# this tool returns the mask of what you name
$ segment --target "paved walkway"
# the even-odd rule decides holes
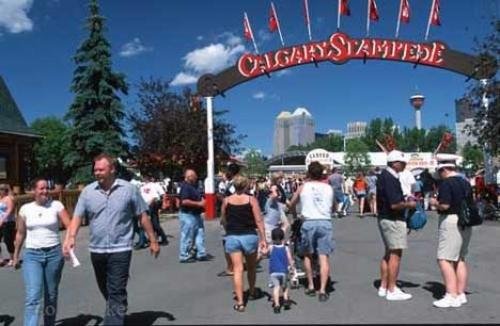
[[[435,259],[436,245],[436,217],[433,213],[428,224],[421,232],[413,232],[409,237],[409,249],[404,253],[400,279],[401,287],[415,296],[412,300],[405,302],[389,302],[377,296],[375,285],[379,276],[378,264],[383,249],[375,219],[371,217],[360,218],[352,216],[334,221],[337,250],[332,258],[334,290],[327,303],[320,303],[317,298],[305,297],[303,289],[291,290],[291,297],[296,303],[290,311],[274,314],[266,298],[250,302],[245,313],[237,313],[232,310],[231,278],[215,276],[224,267],[218,222],[206,222],[207,244],[208,251],[216,257],[213,261],[184,264],[177,263],[178,241],[178,221],[173,219],[163,222],[163,226],[172,237],[169,246],[163,247],[159,258],[154,261],[147,250],[135,251],[132,264],[129,285],[129,325],[185,324],[225,324],[356,323],[500,323],[499,303],[500,299],[500,223],[489,221],[474,230],[470,248],[470,269],[469,304],[458,309],[439,309],[432,307],[432,301],[443,293],[444,289]],[[99,293],[92,270],[87,249],[87,228],[83,228],[79,235],[77,254],[83,266],[76,268],[66,265],[60,287],[58,325],[97,325],[104,310],[104,302]],[[4,268],[0,270],[0,325],[22,325],[23,285],[21,272]],[[266,271],[258,274],[257,285],[266,291],[267,275]],[[267,271],[266,260],[263,265]]]

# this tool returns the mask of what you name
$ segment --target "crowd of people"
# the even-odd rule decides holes
[[[424,201],[439,213],[437,259],[446,289],[445,297],[432,303],[439,308],[458,307],[467,303],[466,291],[468,276],[466,259],[472,228],[458,228],[457,221],[463,199],[473,194],[470,183],[458,171],[454,161],[439,162],[436,179],[426,170],[416,177],[405,169],[407,160],[404,153],[395,150],[388,153],[386,169],[371,169],[366,175],[360,170],[353,179],[334,168],[331,172],[318,162],[309,163],[307,175],[295,178],[286,178],[280,173],[272,174],[269,178],[251,179],[241,174],[238,166],[234,164],[228,166],[218,187],[223,249],[227,264],[219,275],[233,278],[234,310],[243,313],[246,308],[244,276],[246,270],[248,286],[247,299],[254,300],[262,297],[262,290],[256,286],[257,270],[264,259],[269,261],[269,287],[273,289],[272,307],[275,314],[291,308],[290,278],[304,271],[306,296],[317,296],[321,303],[329,300],[330,257],[336,248],[333,217],[341,218],[347,215],[354,200],[358,202],[360,218],[369,210],[376,219],[384,248],[380,266],[380,285],[377,295],[389,301],[404,301],[413,297],[396,286],[403,252],[408,247],[406,212],[416,208],[416,201]],[[104,325],[122,325],[127,309],[127,288],[134,238],[139,238],[136,248],[147,247],[155,258],[160,252],[160,244],[168,244],[167,236],[159,222],[158,211],[165,193],[148,175],[142,184],[135,185],[116,176],[115,159],[103,153],[92,161],[96,181],[83,188],[71,218],[61,202],[49,198],[47,180],[35,179],[32,184],[34,200],[20,207],[16,226],[13,200],[6,185],[0,185],[0,227],[10,255],[7,264],[20,269],[22,247],[24,243],[22,266],[26,288],[24,325],[38,325],[39,315],[43,315],[45,325],[55,325],[58,291],[65,257],[71,257],[77,243],[77,236],[83,218],[89,219],[89,252],[98,287],[106,303]],[[180,210],[179,263],[191,263],[213,259],[205,248],[205,230],[202,216],[205,206],[196,171],[186,168],[183,182],[179,183]],[[59,230],[61,223],[66,229],[62,242]],[[319,279],[319,286],[315,287],[315,274]]]

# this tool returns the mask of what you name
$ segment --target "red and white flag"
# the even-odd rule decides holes
[[[269,15],[268,25],[270,32],[274,32],[278,30],[278,19],[274,9],[273,11],[273,5],[270,10]]]
[[[281,31],[280,25],[276,10],[274,5],[271,1],[271,6],[269,16],[268,25],[270,32],[273,32],[278,31],[282,45],[283,46],[284,46],[284,42],[283,37]]]
[[[400,25],[401,22],[405,23],[409,23],[410,21],[410,9],[409,0],[400,0],[399,14],[398,16],[396,29],[396,33],[395,37],[398,38],[399,33]]]
[[[409,23],[410,21],[410,10],[409,1],[407,0],[401,0],[401,8],[399,18],[401,22],[405,23]]]
[[[338,0],[337,22],[337,30],[340,30],[340,25],[341,15],[348,16],[351,14],[348,2],[350,0]]]
[[[369,36],[370,22],[371,21],[378,21],[379,19],[379,15],[377,7],[375,0],[367,0],[368,2],[367,15],[366,32],[366,36]]]
[[[433,2],[433,6],[431,16],[431,24],[435,26],[441,26],[440,17],[440,4],[439,0],[434,0]]]
[[[379,19],[379,15],[377,7],[375,0],[369,0],[369,16],[370,20],[374,21],[378,21]]]
[[[439,0],[433,0],[429,16],[426,33],[425,36],[425,40],[427,40],[429,34],[431,24],[432,25],[437,26],[441,26],[440,15],[440,4]]]
[[[350,16],[351,13],[350,10],[348,2],[350,0],[339,0],[339,11],[340,15]]]
[[[304,6],[304,13],[305,23],[307,27],[310,41],[312,41],[311,26],[309,9],[308,0],[303,0]]]
[[[243,32],[244,38],[248,41],[252,41],[256,53],[259,53],[254,37],[252,29],[246,12],[244,13],[243,28]]]

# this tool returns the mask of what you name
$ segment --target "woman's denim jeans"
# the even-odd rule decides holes
[[[62,253],[61,246],[38,249],[25,249],[22,268],[25,286],[25,303],[24,326],[37,326],[40,312],[41,301],[43,292],[44,298],[44,307],[43,311],[44,325],[49,326],[55,324],[57,308],[58,288],[61,278],[64,261]]]

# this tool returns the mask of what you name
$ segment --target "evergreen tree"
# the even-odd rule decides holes
[[[125,115],[118,93],[127,94],[128,88],[123,74],[117,73],[112,70],[111,53],[111,47],[104,35],[105,28],[104,26],[105,18],[99,14],[99,6],[97,0],[90,0],[90,16],[87,20],[87,27],[90,33],[88,38],[79,47],[74,58],[76,65],[71,90],[76,95],[65,118],[71,122],[73,126],[69,133],[69,138],[71,146],[70,152],[65,156],[65,164],[73,170],[73,182],[78,183],[82,182],[86,183],[92,180],[92,173],[91,169],[93,157],[101,153],[106,153],[116,156],[123,156],[126,152],[126,145],[123,140],[124,132],[121,122]]]
[[[54,117],[47,117],[37,119],[31,124],[31,128],[43,137],[36,141],[33,147],[34,167],[34,171],[37,176],[44,177],[53,181],[66,183],[71,173],[69,169],[65,168],[61,159],[69,150],[70,146],[66,139],[67,133],[69,128],[61,119]]]

